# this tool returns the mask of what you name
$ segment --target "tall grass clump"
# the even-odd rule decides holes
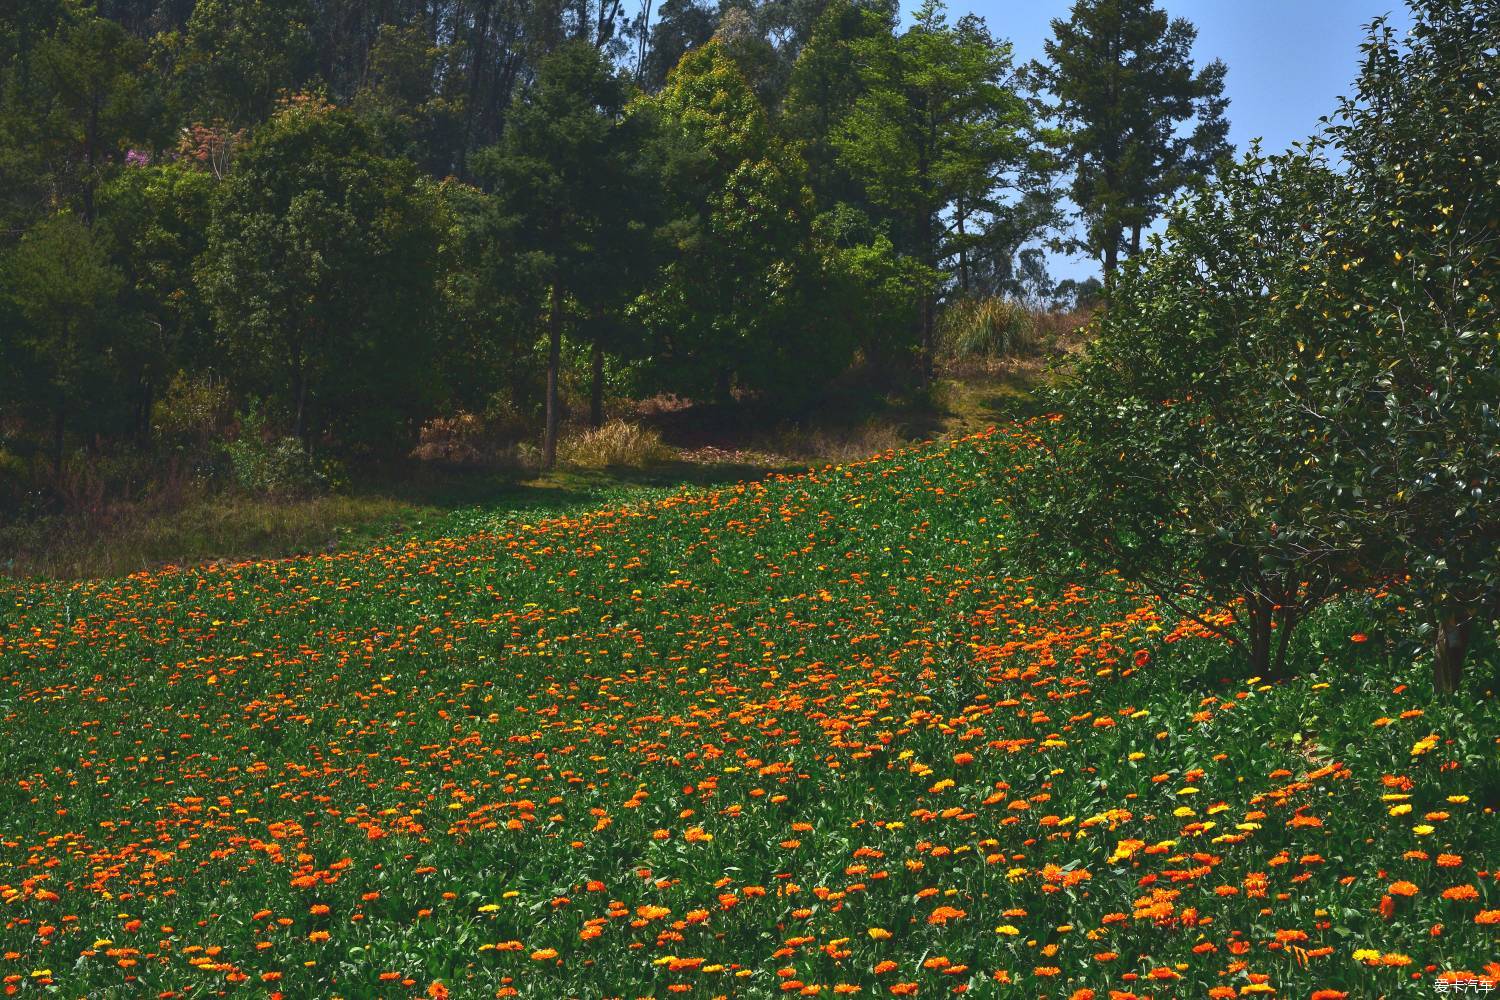
[[[975,358],[1019,357],[1034,354],[1040,346],[1037,312],[1021,302],[999,296],[960,300],[949,305],[942,318],[940,333],[942,350],[947,357],[958,359]]]
[[[671,451],[663,442],[657,430],[617,419],[566,438],[559,444],[559,460],[563,465],[577,469],[642,468],[671,458]]]

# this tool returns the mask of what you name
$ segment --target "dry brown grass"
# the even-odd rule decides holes
[[[571,434],[559,442],[558,453],[559,463],[565,467],[578,469],[643,468],[666,461],[673,457],[672,451],[664,444],[659,431],[638,424],[616,419],[607,422],[600,427]]]

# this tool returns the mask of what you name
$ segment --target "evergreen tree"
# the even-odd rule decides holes
[[[878,33],[851,42],[861,80],[861,93],[833,134],[843,168],[863,185],[870,202],[906,223],[903,235],[910,253],[925,273],[919,311],[920,366],[924,380],[931,378],[935,339],[935,308],[943,277],[940,267],[962,245],[956,223],[981,200],[989,199],[1000,183],[1000,176],[1026,160],[1024,132],[1031,122],[1028,107],[1005,83],[1010,64],[1009,45],[995,42],[973,19],[950,25],[940,0],[926,0],[905,33]]]
[[[436,313],[437,227],[432,200],[422,190],[410,163],[381,155],[370,128],[355,115],[304,95],[290,101],[256,132],[237,158],[211,223],[196,280],[229,356],[237,362],[245,386],[267,393],[289,411],[295,435],[307,441],[318,431],[334,432],[350,443],[399,439],[433,396],[433,318]]]
[[[543,462],[549,468],[555,463],[560,418],[559,379],[564,328],[571,299],[599,294],[597,283],[608,283],[614,274],[599,272],[600,255],[609,258],[608,234],[629,226],[630,131],[620,125],[626,92],[623,82],[596,47],[584,41],[567,41],[543,60],[536,83],[516,106],[504,144],[486,153],[481,170],[494,181],[505,215],[509,216],[515,248],[526,255],[528,267],[548,289],[546,324],[547,352]]]
[[[1190,55],[1197,31],[1187,19],[1170,17],[1151,0],[1077,0],[1070,18],[1052,20],[1053,38],[1045,43],[1046,58],[1031,65],[1032,77],[1052,98],[1051,111],[1061,129],[1058,147],[1073,176],[1071,195],[1086,229],[1080,246],[1101,259],[1106,276],[1113,275],[1121,252],[1139,252],[1142,232],[1155,221],[1178,190],[1200,181],[1228,150],[1224,64],[1216,60],[1195,72]]]

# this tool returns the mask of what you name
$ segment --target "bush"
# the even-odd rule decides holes
[[[1114,569],[1182,616],[1193,618],[1244,650],[1253,674],[1275,675],[1283,669],[1292,632],[1309,611],[1348,587],[1365,581],[1368,556],[1379,548],[1353,518],[1363,501],[1343,487],[1344,465],[1325,443],[1356,401],[1350,396],[1309,399],[1308,386],[1331,367],[1303,346],[1328,322],[1296,304],[1321,286],[1300,264],[1315,256],[1320,235],[1305,224],[1339,198],[1336,177],[1321,161],[1296,155],[1264,160],[1252,153],[1241,163],[1225,165],[1215,188],[1197,193],[1170,213],[1168,233],[1120,269],[1093,343],[1049,401],[1062,417],[1035,425],[1040,448],[1013,475],[1014,552],[1041,566],[1086,566],[1088,576]]]
[[[481,463],[485,456],[483,422],[473,414],[462,411],[451,417],[432,419],[423,424],[419,432],[419,442],[410,456],[420,461],[456,465],[473,465]]]
[[[227,447],[235,483],[242,489],[255,494],[283,496],[304,495],[324,491],[328,486],[329,479],[326,470],[316,468],[299,438],[271,433],[261,408],[253,403],[240,420],[239,437]]]
[[[997,297],[960,300],[948,306],[942,317],[940,334],[942,354],[953,359],[1015,357],[1035,354],[1039,345],[1038,318],[1034,310],[1018,301]]]
[[[179,370],[173,377],[164,394],[152,405],[151,420],[152,432],[159,442],[174,447],[203,452],[223,433],[230,412],[228,385],[210,372],[191,374]]]
[[[658,431],[621,420],[612,420],[598,428],[565,438],[559,444],[559,461],[567,467],[589,469],[616,468],[641,468],[664,461],[671,457],[671,451],[664,444]]]

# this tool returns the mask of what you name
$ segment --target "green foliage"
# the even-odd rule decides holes
[[[1500,325],[1491,295],[1500,261],[1494,233],[1500,175],[1486,145],[1500,123],[1492,93],[1500,20],[1493,13],[1435,0],[1413,4],[1417,26],[1404,44],[1380,21],[1374,25],[1354,95],[1311,154],[1244,162],[1170,214],[1167,238],[1121,271],[1094,345],[1056,401],[1067,417],[1039,430],[1045,456],[1021,476],[1029,530],[1023,549],[1067,553],[1114,568],[1180,605],[1190,597],[1214,606],[1241,594],[1249,635],[1242,638],[1259,670],[1265,663],[1273,618],[1283,647],[1299,617],[1329,594],[1379,581],[1403,591],[1434,651],[1435,688],[1453,691],[1469,644],[1500,615],[1500,508],[1500,422],[1493,402],[1500,394]],[[1335,174],[1318,157],[1331,144],[1348,167]]]
[[[173,65],[178,101],[187,110],[188,120],[224,120],[236,125],[249,125],[270,116],[280,95],[300,89],[310,78],[313,67],[312,6],[305,0],[196,0],[183,33],[160,36],[158,58]]]
[[[961,225],[953,234],[946,231],[943,214],[950,211],[964,219],[984,208],[998,211],[992,200],[999,176],[1013,170],[1027,158],[1023,132],[1032,122],[1026,105],[1004,82],[1010,66],[1009,44],[995,42],[981,22],[968,17],[951,26],[939,0],[928,0],[916,11],[912,25],[899,35],[892,31],[860,34],[848,43],[860,76],[859,93],[831,136],[841,167],[863,187],[873,205],[900,222],[913,263],[921,267],[922,285],[919,334],[923,369],[929,372],[935,344],[935,297],[943,280],[940,266],[947,257],[968,253]]]
[[[811,197],[798,151],[774,135],[769,117],[734,59],[717,40],[687,54],[660,93],[635,105],[632,117],[650,116],[662,144],[663,180],[674,215],[663,229],[666,260],[658,278],[645,290],[633,309],[657,344],[657,376],[692,393],[726,395],[733,384],[796,396],[848,360],[852,349],[842,329],[820,331],[820,339],[808,339],[809,300],[821,278],[813,241]]]
[[[1347,458],[1349,487],[1376,501],[1360,512],[1372,531],[1382,533],[1396,569],[1410,577],[1406,595],[1427,612],[1441,687],[1453,689],[1471,635],[1500,617],[1500,334],[1500,313],[1494,298],[1500,279],[1500,155],[1495,148],[1500,112],[1494,89],[1500,68],[1500,14],[1492,6],[1417,0],[1411,36],[1401,41],[1382,19],[1372,26],[1359,79],[1327,136],[1348,165],[1347,183],[1325,221],[1327,288],[1305,305],[1323,315],[1316,349],[1340,360],[1317,380],[1320,399],[1341,399],[1351,392],[1365,405],[1340,427],[1338,448]]]
[[[308,441],[318,432],[336,432],[341,442],[372,443],[415,435],[415,421],[435,397],[433,322],[438,303],[437,267],[439,229],[433,205],[408,162],[381,156],[366,125],[352,114],[307,96],[289,102],[254,135],[239,155],[217,205],[195,279],[231,357],[240,367],[242,389],[260,391],[293,413],[293,435]]]
[[[193,374],[179,370],[172,378],[161,397],[154,402],[151,411],[151,430],[158,440],[172,447],[200,452],[206,451],[221,435],[230,411],[231,402],[227,381],[211,373]]]
[[[4,291],[20,322],[7,338],[14,365],[12,390],[51,418],[53,463],[61,463],[65,431],[71,423],[92,431],[109,418],[108,403],[115,398],[111,324],[123,277],[111,263],[102,240],[75,213],[65,212],[42,219],[21,238],[4,262]]]
[[[1095,340],[1050,401],[1063,417],[1035,425],[1041,451],[1017,477],[1017,552],[1091,573],[1113,568],[1183,614],[1196,616],[1246,650],[1254,673],[1280,673],[1293,629],[1306,614],[1333,594],[1362,581],[1367,539],[1351,521],[1351,502],[1325,464],[1332,429],[1343,419],[1323,400],[1308,397],[1308,371],[1323,364],[1303,349],[1308,323],[1286,301],[1309,280],[1299,264],[1315,251],[1318,237],[1305,222],[1335,195],[1335,180],[1319,163],[1295,155],[1264,161],[1253,155],[1225,169],[1216,188],[1198,193],[1170,213],[1166,236],[1121,270]]]
[[[1170,18],[1150,0],[1082,0],[1073,7],[1070,18],[1052,20],[1053,38],[1045,43],[1046,60],[1033,63],[1029,70],[1037,85],[1051,94],[1050,112],[1060,129],[1052,139],[1073,176],[1070,195],[1087,229],[1080,247],[1102,259],[1106,276],[1113,274],[1120,251],[1140,252],[1142,232],[1157,219],[1178,191],[1201,182],[1218,159],[1228,154],[1224,63],[1215,60],[1195,73],[1190,56],[1197,30],[1184,18]]]
[[[298,496],[320,491],[328,486],[328,478],[324,471],[317,468],[299,437],[275,433],[266,417],[263,406],[253,400],[245,413],[240,416],[238,436],[226,448],[234,481],[239,488],[255,496]]]

